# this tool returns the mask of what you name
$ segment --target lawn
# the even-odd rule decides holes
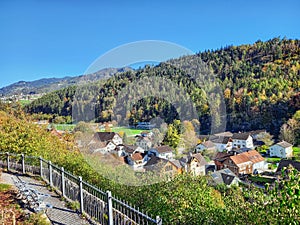
[[[250,176],[248,179],[254,182],[265,183],[271,183],[275,180],[274,179],[266,177],[254,176]]]
[[[113,132],[120,133],[118,132],[123,131],[128,137],[137,135],[144,131],[150,131],[148,130],[139,129],[135,129],[124,127],[112,127],[111,130]],[[55,128],[57,130],[61,130],[65,131],[67,130],[72,131],[76,125],[77,124],[52,124]],[[104,132],[105,130],[104,128],[99,131]]]
[[[150,130],[134,129],[133,129],[125,127],[115,127],[111,128],[112,131],[118,133],[121,131],[123,131],[128,137],[130,136],[134,136],[139,134],[144,131],[148,131]],[[106,131],[103,129],[101,129],[101,131]]]
[[[300,147],[293,147],[293,152],[295,156],[298,155],[300,155]]]
[[[19,100],[19,103],[23,106],[29,105],[28,104],[32,101],[28,100],[22,99],[24,100]]]
[[[269,163],[279,163],[281,159],[282,158],[275,157],[271,157],[273,158],[266,158],[266,161]]]

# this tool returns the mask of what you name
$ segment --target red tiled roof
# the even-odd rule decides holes
[[[143,158],[142,154],[138,152],[134,153],[131,157],[134,161],[142,160]]]
[[[248,162],[256,163],[264,161],[264,158],[255,150],[250,150],[252,151],[244,152],[238,155],[230,156],[230,158],[236,165]]]

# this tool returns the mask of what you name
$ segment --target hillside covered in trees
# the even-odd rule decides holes
[[[32,123],[32,118],[24,113],[21,109],[19,105],[14,105],[4,104],[0,102],[0,148],[2,152],[20,153],[24,153],[28,155],[41,156],[57,165],[62,166],[67,170],[78,176],[82,176],[84,180],[89,181],[103,190],[111,190],[114,195],[145,211],[149,214],[158,215],[163,219],[163,224],[243,224],[246,220],[248,224],[298,224],[300,220],[299,214],[300,206],[300,195],[299,188],[300,176],[299,171],[290,169],[288,173],[283,173],[282,179],[264,189],[249,185],[239,187],[235,186],[228,187],[224,185],[214,186],[209,185],[209,177],[205,176],[200,176],[196,177],[189,174],[184,174],[176,176],[173,180],[160,182],[149,185],[137,186],[127,186],[121,183],[110,180],[97,173],[95,169],[103,169],[105,168],[89,164],[86,160],[74,146],[67,136],[62,141],[56,136],[46,131],[46,128]],[[109,171],[118,176],[119,171],[118,166]]]
[[[59,89],[66,88],[70,86],[77,85],[82,85],[87,83],[109,78],[113,76],[115,73],[120,72],[131,70],[132,69],[126,67],[121,69],[111,68],[107,68],[96,72],[91,74],[86,74],[78,76],[69,76],[62,78],[45,78],[37,80],[31,81],[20,81],[4,87],[0,88],[0,96],[6,96],[6,97],[14,95],[40,94],[52,92]]]
[[[213,93],[214,87],[200,88],[192,74],[192,69],[186,66],[192,64],[201,67],[216,75],[216,79],[221,89],[221,93],[226,105],[226,118],[222,118],[226,123],[226,129],[235,131],[266,128],[271,133],[276,135],[280,132],[280,127],[290,119],[300,107],[300,41],[276,38],[264,42],[258,41],[251,45],[229,46],[218,50],[201,52],[197,54],[174,59],[153,67],[147,66],[136,71],[130,71],[119,73],[104,82],[94,83],[81,88],[71,87],[48,94],[28,105],[26,110],[31,113],[40,113],[70,116],[75,113],[82,120],[94,120],[99,122],[108,121],[113,119],[120,120],[124,114],[131,125],[139,121],[148,121],[158,116],[162,118],[169,123],[178,118],[180,113],[186,111],[181,104],[176,109],[169,99],[150,94],[159,89],[161,93],[167,93],[176,102],[182,101],[182,96],[174,89],[170,88],[166,85],[161,85],[161,80],[170,80],[189,95],[196,107],[201,125],[200,132],[209,132],[211,125],[211,116],[214,112],[209,102],[209,94]],[[130,98],[136,94],[149,93],[140,98],[132,105],[130,101],[124,101],[122,105],[123,109],[117,108],[121,93],[125,91],[129,92]],[[138,92],[140,82],[147,81],[149,86],[141,86],[144,92]],[[154,77],[160,82],[153,82],[148,77]],[[94,116],[87,115],[86,111],[93,112]],[[214,99],[220,99],[219,97],[215,95]],[[130,86],[133,82],[136,86]],[[207,81],[208,87],[211,82]]]

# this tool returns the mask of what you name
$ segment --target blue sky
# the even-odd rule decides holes
[[[1,78],[0,87],[22,80],[28,81],[46,77],[59,77],[83,74],[92,62],[101,55],[113,48],[131,42],[145,40],[159,40],[173,42],[183,46],[195,52],[203,51],[207,49],[215,49],[228,45],[236,45],[252,43],[259,39],[266,40],[279,36],[300,39],[300,0],[270,1],[255,0],[249,1],[240,0],[184,1],[170,0],[160,1],[114,1],[45,0],[41,1],[35,0],[18,1],[12,0],[0,0],[0,72]]]

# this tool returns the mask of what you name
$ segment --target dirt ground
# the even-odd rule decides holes
[[[0,191],[0,224],[10,225],[11,224],[13,225],[15,220],[15,224],[24,224],[25,222],[25,215],[20,207],[17,203],[16,198],[15,200],[16,193],[14,190],[10,189],[11,190],[4,191]]]

